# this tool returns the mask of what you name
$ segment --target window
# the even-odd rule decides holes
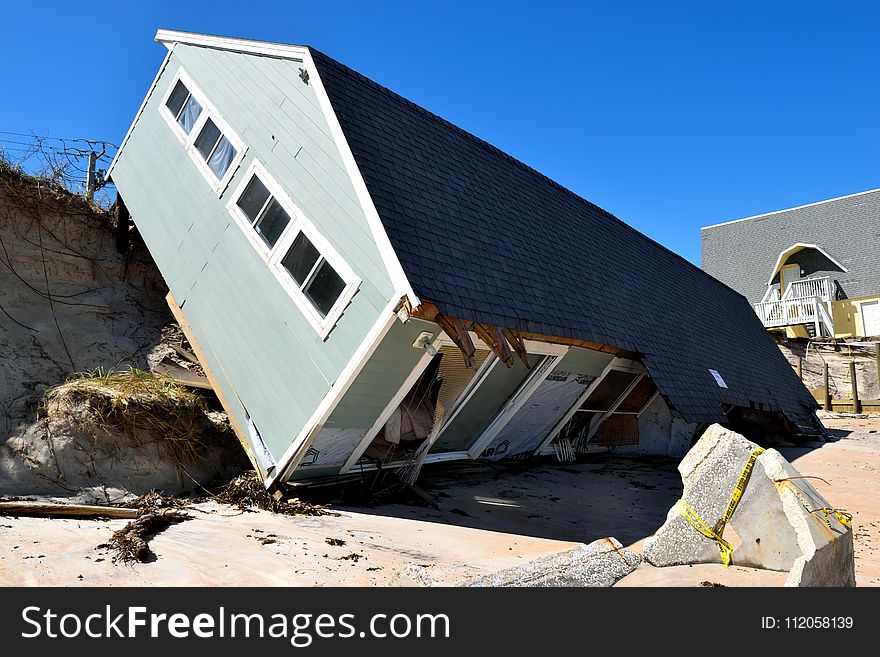
[[[255,161],[247,172],[238,190],[228,205],[230,212],[311,324],[323,338],[327,336],[356,290],[360,282],[346,264],[283,192],[261,164]]]
[[[177,75],[160,109],[162,114],[197,165],[198,169],[218,194],[222,194],[244,154],[245,146],[224,122],[217,112],[197,89],[185,72],[181,70]]]
[[[237,150],[216,126],[212,120],[208,118],[194,144],[196,149],[203,157],[209,168],[218,180],[222,179],[229,169],[237,154]]]
[[[176,121],[187,135],[191,132],[193,127],[202,111],[202,107],[189,91],[182,81],[178,80],[173,88],[171,93],[165,104],[168,109],[171,113]]]
[[[272,196],[256,174],[252,174],[244,191],[237,200],[237,206],[249,220],[252,227],[268,248],[274,247],[280,236],[290,222],[290,217]]]
[[[345,287],[344,281],[307,238],[304,233],[300,232],[287,252],[281,260],[281,264],[296,283],[304,294],[323,317],[327,315],[341,295]]]

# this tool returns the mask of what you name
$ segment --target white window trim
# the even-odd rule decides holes
[[[278,281],[291,297],[305,318],[322,340],[327,338],[360,286],[361,280],[326,238],[322,235],[277,182],[262,163],[254,159],[228,201],[227,208],[238,226],[258,252]],[[330,311],[323,318],[280,262],[286,254],[301,231],[343,280],[345,286]],[[272,196],[288,214],[291,220],[279,237],[274,247],[270,249],[255,231],[250,220],[237,205],[237,201],[243,193],[254,174],[258,177]]]
[[[207,181],[218,197],[224,193],[247,151],[247,146],[223,118],[183,68],[179,68],[161,101],[159,112],[195,164],[197,169]],[[222,178],[217,178],[195,146],[195,141],[209,118],[236,150],[236,155]],[[182,82],[203,109],[188,136],[167,108],[166,104],[178,81]]]

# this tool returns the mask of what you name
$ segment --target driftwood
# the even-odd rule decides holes
[[[56,503],[16,502],[0,502],[0,515],[51,517],[104,517],[129,519],[138,518],[138,509]]]
[[[146,513],[129,523],[123,528],[113,533],[109,545],[117,552],[112,561],[115,563],[119,561],[126,563],[134,561],[144,562],[155,559],[155,554],[150,550],[149,540],[169,526],[191,519],[192,517],[187,513],[170,509],[164,509]]]
[[[174,364],[163,361],[152,366],[151,371],[156,374],[168,377],[180,384],[189,387],[213,390],[213,388],[207,377],[201,375]]]
[[[171,344],[172,349],[181,356],[190,362],[195,364],[200,365],[198,358],[191,352],[177,345]]]

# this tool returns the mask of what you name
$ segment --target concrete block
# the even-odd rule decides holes
[[[791,571],[786,586],[853,586],[855,582],[851,527],[841,522],[835,514],[820,511],[833,506],[778,452],[769,448],[758,457],[738,507],[724,530],[723,538],[733,547],[732,563],[770,570]],[[724,515],[736,484],[750,455],[758,446],[735,432],[713,424],[679,464],[684,486],[683,497],[707,525],[714,528]],[[704,536],[673,505],[663,526],[645,542],[644,557],[651,565],[660,566],[721,562],[721,553],[716,541]]]
[[[616,539],[609,537],[592,542],[561,553],[545,556],[530,562],[500,571],[490,575],[482,576],[463,582],[462,586],[479,587],[609,587],[636,569],[641,562],[641,555],[625,549]]]

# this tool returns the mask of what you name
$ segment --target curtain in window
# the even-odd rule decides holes
[[[210,169],[214,172],[218,179],[222,179],[229,168],[237,153],[237,151],[225,137],[221,137],[207,163]]]
[[[185,132],[188,134],[192,131],[192,129],[201,113],[202,109],[201,105],[196,101],[194,97],[190,96],[186,102],[177,120]]]

